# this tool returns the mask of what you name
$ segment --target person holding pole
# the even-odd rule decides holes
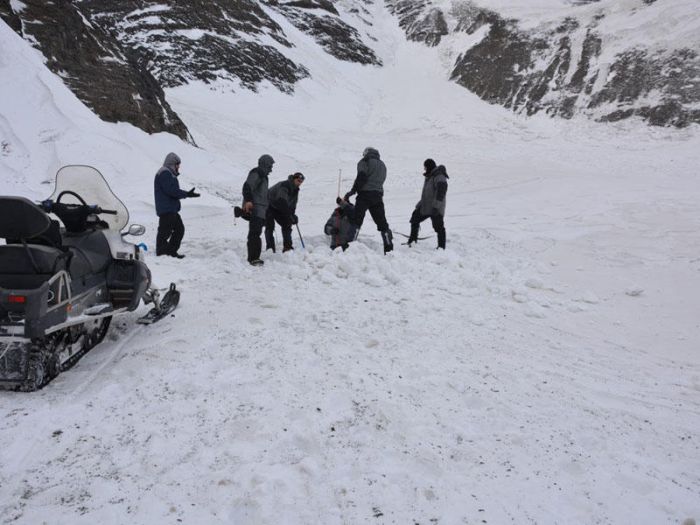
[[[300,171],[288,176],[286,180],[277,183],[269,188],[268,197],[269,204],[266,215],[265,228],[266,250],[272,250],[274,254],[276,250],[274,235],[275,223],[279,224],[282,230],[283,246],[283,253],[293,249],[292,236],[292,225],[298,225],[298,218],[296,214],[296,210],[300,188],[306,178]]]

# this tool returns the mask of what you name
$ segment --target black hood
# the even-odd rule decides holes
[[[430,177],[443,174],[447,179],[450,176],[446,173],[446,169],[444,165],[440,165],[436,167],[428,174],[425,176]]]

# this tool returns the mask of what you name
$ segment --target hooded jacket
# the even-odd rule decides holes
[[[357,168],[357,175],[350,192],[352,194],[363,192],[378,192],[383,195],[383,186],[387,173],[386,165],[381,161],[379,152],[373,148],[367,148],[363,157],[358,163]]]
[[[355,207],[348,202],[343,201],[334,211],[325,225],[323,232],[330,236],[330,245],[331,249],[347,244],[355,240],[357,230],[357,226],[351,222]]]
[[[269,155],[261,155],[258,161],[258,166],[250,171],[242,189],[243,197],[243,202],[252,202],[253,206],[252,215],[260,218],[265,219],[269,201],[268,198],[268,177],[274,163],[274,159]]]
[[[446,196],[448,185],[447,180],[449,177],[446,172],[445,165],[439,165],[426,174],[425,177],[421,198],[416,207],[422,216],[430,216],[436,214],[441,216],[445,216],[446,200]]]
[[[180,211],[181,207],[180,200],[189,197],[186,191],[180,189],[176,165],[180,163],[180,158],[174,153],[168,153],[161,168],[157,172],[154,179],[154,197],[157,215],[160,216],[167,213],[176,213]]]
[[[286,180],[277,183],[270,187],[268,194],[269,207],[279,212],[289,216],[295,214],[298,200],[299,189],[294,182],[294,175],[289,175]]]

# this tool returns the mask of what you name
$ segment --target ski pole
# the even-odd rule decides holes
[[[303,249],[305,249],[305,246],[302,235],[301,235],[299,227],[297,222],[296,226],[295,224],[300,240],[301,244]]]
[[[338,184],[338,188],[337,197],[340,197],[341,179],[342,173],[342,169],[339,169]]]

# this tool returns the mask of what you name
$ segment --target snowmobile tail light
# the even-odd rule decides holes
[[[26,303],[26,296],[18,295],[9,295],[9,303],[19,304],[23,304]]]

